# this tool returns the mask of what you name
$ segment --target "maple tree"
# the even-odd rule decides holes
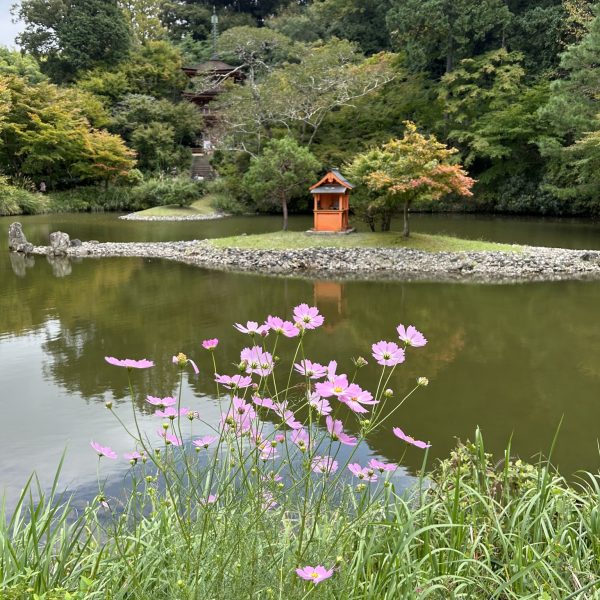
[[[475,182],[460,165],[453,162],[453,157],[458,151],[439,142],[433,135],[427,136],[418,133],[416,124],[406,120],[404,136],[400,139],[393,139],[379,147],[374,148],[357,156],[347,170],[349,175],[356,183],[362,183],[372,192],[377,195],[373,201],[380,210],[387,211],[387,224],[382,229],[387,230],[393,213],[399,205],[403,206],[404,222],[403,235],[409,238],[409,209],[412,203],[417,200],[424,201],[437,200],[448,194],[472,196],[471,189]]]

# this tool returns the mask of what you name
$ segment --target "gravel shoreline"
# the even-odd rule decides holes
[[[203,215],[183,215],[179,216],[173,215],[174,216],[149,215],[145,216],[134,213],[120,216],[119,219],[133,221],[196,221],[213,220],[223,218],[230,215],[224,213],[215,212]]]
[[[578,250],[522,246],[522,252],[446,252],[430,253],[406,248],[318,248],[283,250],[264,250],[214,247],[208,240],[180,242],[123,243],[109,242],[88,242],[68,249],[68,257],[139,257],[172,260],[212,269],[272,275],[335,279],[419,280],[488,283],[508,283],[532,281],[582,280],[600,279],[600,251]],[[33,254],[42,255],[48,254],[49,247],[33,248]]]

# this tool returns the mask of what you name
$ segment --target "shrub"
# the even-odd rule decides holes
[[[23,214],[37,214],[47,212],[48,208],[48,203],[47,199],[43,194],[37,193],[16,185],[12,185],[6,177],[0,176],[0,215],[7,216]]]
[[[205,192],[205,186],[204,182],[192,180],[188,177],[181,176],[174,178],[153,178],[149,179],[132,189],[131,193],[132,203],[132,207],[137,210],[145,209],[157,206],[171,205],[175,204],[183,207],[188,206],[193,202],[203,196]]]

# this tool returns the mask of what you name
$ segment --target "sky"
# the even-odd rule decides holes
[[[0,46],[16,47],[14,39],[21,29],[21,24],[12,24],[12,18],[10,13],[10,9],[14,2],[14,0],[0,0]]]

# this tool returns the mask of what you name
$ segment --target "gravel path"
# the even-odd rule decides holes
[[[523,247],[523,252],[449,252],[429,253],[412,249],[382,248],[318,248],[287,250],[263,250],[228,248],[216,248],[208,240],[198,241],[139,243],[85,242],[80,246],[69,248],[68,255],[74,257],[136,257],[157,258],[178,261],[206,268],[265,274],[320,278],[414,280],[500,283],[586,279],[600,279],[600,251],[573,250],[537,247]],[[48,247],[34,247],[33,254],[47,254]]]

